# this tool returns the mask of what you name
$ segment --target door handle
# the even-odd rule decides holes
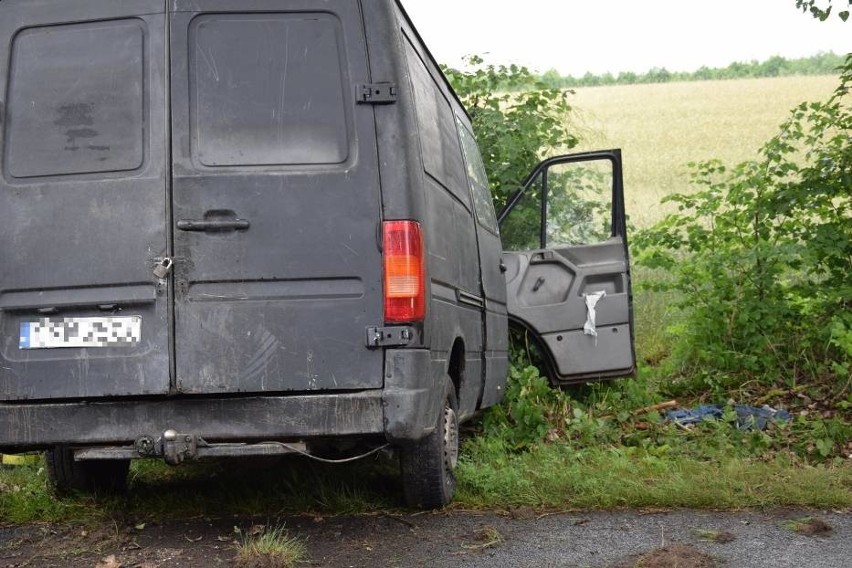
[[[184,231],[207,232],[238,231],[243,231],[250,228],[250,221],[242,219],[214,220],[181,219],[177,223],[177,229]]]

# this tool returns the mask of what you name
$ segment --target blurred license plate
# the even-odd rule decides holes
[[[141,316],[124,316],[117,317],[40,318],[35,320],[20,322],[20,334],[19,349],[35,349],[133,346],[141,340]]]

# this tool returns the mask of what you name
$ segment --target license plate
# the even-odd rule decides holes
[[[83,348],[98,347],[112,347],[133,346],[141,340],[141,316],[124,316],[118,317],[41,318],[36,321],[20,321],[20,336],[19,349]]]

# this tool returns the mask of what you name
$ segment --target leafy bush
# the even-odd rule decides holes
[[[569,411],[568,400],[562,392],[551,388],[546,378],[541,376],[538,368],[532,365],[514,365],[510,368],[504,404],[496,407],[485,415],[483,424],[487,434],[503,439],[509,447],[517,449],[527,447],[543,441],[550,430],[564,424]]]
[[[852,56],[848,57],[841,76],[841,85],[826,103],[803,103],[795,108],[776,136],[761,147],[759,159],[728,168],[715,160],[694,165],[694,182],[701,189],[694,194],[676,194],[665,199],[677,204],[679,212],[638,234],[633,241],[634,257],[639,264],[669,271],[674,279],[660,284],[681,293],[679,306],[686,316],[674,327],[676,361],[697,377],[710,372],[732,380],[757,379],[769,384],[782,377],[790,383],[805,379],[848,380],[852,350],[849,345],[852,327],[852,152],[852,105],[849,90],[852,85]],[[721,378],[709,385],[726,387]]]
[[[500,210],[513,190],[519,187],[525,178],[543,157],[557,149],[564,151],[576,146],[579,139],[567,129],[571,107],[568,102],[570,91],[549,87],[524,66],[487,65],[480,56],[470,56],[466,61],[471,70],[465,71],[444,67],[443,70],[470,115],[489,178],[496,210]]]

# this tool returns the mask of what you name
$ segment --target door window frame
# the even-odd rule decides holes
[[[625,242],[626,248],[626,215],[623,192],[623,179],[621,153],[620,149],[613,149],[556,156],[540,162],[531,172],[522,183],[520,188],[511,194],[506,204],[497,215],[498,225],[502,226],[504,221],[516,206],[522,201],[528,190],[541,179],[541,202],[538,231],[539,235],[539,248],[543,249],[547,248],[547,233],[546,229],[548,194],[548,172],[551,167],[564,164],[606,160],[612,163],[611,226],[611,237],[621,237]]]

